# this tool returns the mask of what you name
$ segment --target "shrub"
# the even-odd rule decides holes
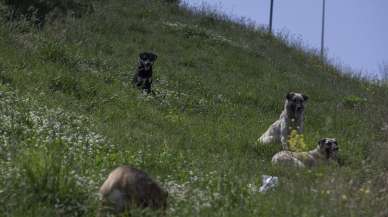
[[[304,136],[300,134],[295,130],[292,130],[288,141],[289,145],[289,149],[292,151],[306,151],[307,147],[304,140]]]
[[[362,106],[366,104],[367,103],[367,99],[365,98],[353,95],[351,95],[344,98],[344,103],[345,107],[350,108],[357,108]]]
[[[165,2],[173,4],[178,4],[182,1],[178,0],[164,0]]]
[[[52,17],[56,17],[60,14],[65,15],[69,13],[78,17],[85,13],[91,11],[91,6],[90,1],[72,0],[0,0],[0,2],[8,6],[8,20],[12,21],[17,19],[24,18],[30,21],[39,26],[43,26],[49,13],[57,13]]]

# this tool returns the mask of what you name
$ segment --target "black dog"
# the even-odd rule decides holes
[[[151,93],[152,78],[153,70],[152,72],[152,67],[157,58],[157,55],[153,53],[149,52],[144,52],[140,54],[139,55],[139,64],[137,70],[137,71],[134,76],[132,81],[133,85],[140,89],[144,90],[148,93]]]

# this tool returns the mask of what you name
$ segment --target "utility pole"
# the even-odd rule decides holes
[[[321,41],[321,49],[320,54],[322,61],[324,58],[324,48],[325,32],[325,21],[326,5],[326,0],[323,0],[322,11],[322,24]]]
[[[272,33],[272,29],[273,17],[273,8],[274,0],[271,0],[270,7],[270,11],[269,26],[269,33]]]

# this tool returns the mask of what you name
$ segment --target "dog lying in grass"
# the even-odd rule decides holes
[[[153,71],[152,69],[153,65],[157,58],[157,55],[153,53],[149,52],[144,52],[139,54],[139,61],[137,70],[134,76],[132,81],[133,85],[139,89],[145,90],[147,93],[151,93],[152,79]]]
[[[337,155],[339,148],[336,139],[332,138],[324,138],[319,141],[317,147],[313,150],[306,152],[301,152],[281,151],[274,155],[272,159],[272,165],[283,165],[292,166],[300,168],[311,167],[320,165],[326,163],[334,162],[335,164],[339,165]]]
[[[304,129],[304,105],[308,98],[307,96],[300,93],[289,92],[286,97],[284,108],[278,120],[273,123],[262,136],[258,139],[258,143],[266,145],[269,144],[281,144],[284,150],[288,150],[288,138],[292,130],[297,130],[298,134],[302,134]]]
[[[167,205],[168,193],[165,191],[144,172],[129,166],[120,166],[111,172],[108,177],[99,190],[101,198],[101,205],[99,213],[100,217],[102,213],[111,212],[118,214],[128,211],[132,208],[150,208],[156,210],[158,209],[165,210]]]

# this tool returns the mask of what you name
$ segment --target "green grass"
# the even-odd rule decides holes
[[[27,22],[3,23],[0,27],[0,115],[0,216],[95,216],[98,202],[97,191],[111,169],[121,164],[131,164],[146,171],[171,192],[167,216],[386,216],[387,192],[387,131],[382,128],[387,121],[388,89],[363,79],[343,74],[327,63],[323,71],[321,62],[317,56],[284,39],[273,37],[260,30],[231,21],[225,17],[202,11],[192,11],[159,1],[112,0],[108,2],[94,2],[94,13],[75,19],[70,17],[48,23],[42,31],[36,31]],[[280,146],[256,147],[255,141],[279,115],[288,91],[302,92],[311,97],[306,107],[305,141],[310,149],[322,137],[337,137],[344,166],[338,168],[324,167],[307,170],[293,170],[271,166],[270,161],[273,154],[280,150]],[[138,52],[153,50],[159,57],[154,67],[156,79],[154,83],[155,96],[146,96],[131,87],[130,81],[136,66]],[[274,191],[263,194],[254,191],[260,186],[262,174],[279,176],[280,184]]]

